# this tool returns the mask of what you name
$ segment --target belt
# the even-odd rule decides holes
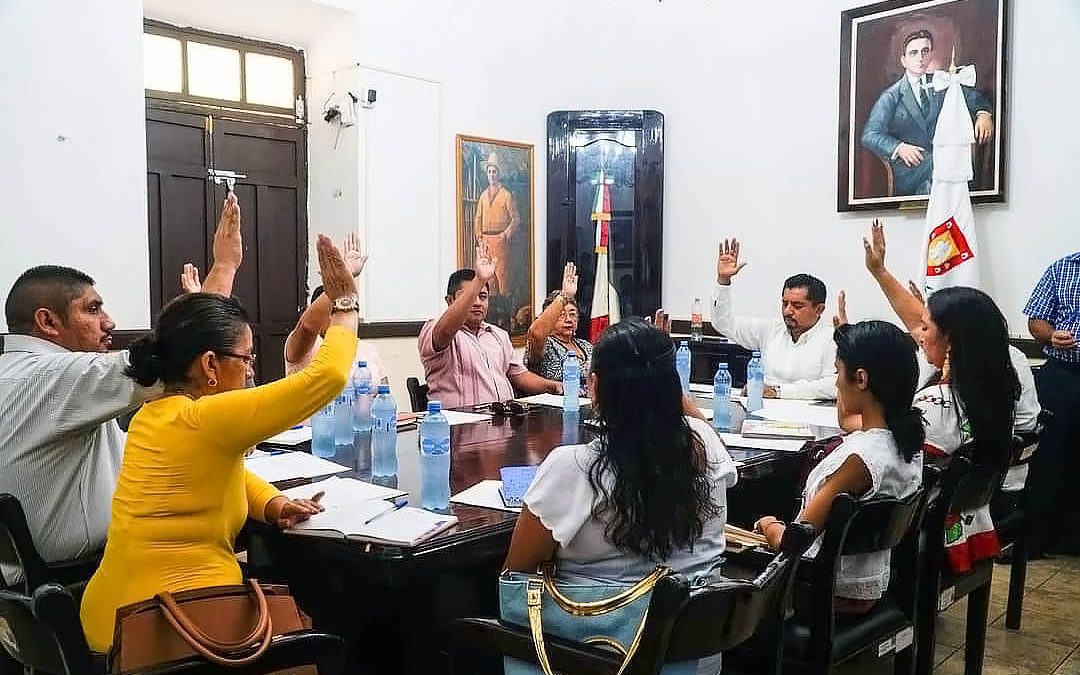
[[[497,236],[501,235],[506,231],[504,230],[506,229],[494,232],[483,232],[483,236]]]
[[[1045,366],[1054,365],[1052,366],[1060,367],[1071,372],[1080,373],[1080,362],[1075,362],[1065,361],[1056,357],[1048,357]]]

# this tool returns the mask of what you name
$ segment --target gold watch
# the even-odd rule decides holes
[[[355,295],[350,295],[337,298],[332,302],[331,313],[334,314],[342,312],[347,312],[354,311],[359,312],[359,306],[358,297]]]

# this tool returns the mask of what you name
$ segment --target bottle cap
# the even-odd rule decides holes
[[[718,369],[727,370],[728,368],[728,363],[726,362],[720,362],[718,365]]]
[[[427,408],[427,413],[437,413],[441,412],[441,401],[428,401]]]
[[[360,367],[366,367],[368,363],[364,360],[358,360],[357,362],[357,366]]]
[[[390,394],[390,386],[387,384],[379,384],[377,392],[379,394]]]

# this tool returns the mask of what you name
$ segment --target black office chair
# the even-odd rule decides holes
[[[795,593],[796,615],[784,625],[783,648],[783,673],[824,674],[868,650],[880,659],[896,652],[895,673],[907,673],[913,660],[910,649],[882,648],[912,634],[916,615],[915,592],[918,580],[917,565],[918,529],[926,515],[928,498],[936,474],[930,474],[927,484],[905,499],[881,497],[860,501],[848,494],[836,495],[823,533],[821,546],[813,560],[804,560],[797,576]],[[894,572],[887,593],[866,614],[838,616],[834,607],[836,578],[842,555],[852,555],[891,549]],[[735,651],[730,661],[740,672],[761,672],[763,659],[770,655],[771,646],[755,640]]]
[[[52,675],[103,675],[104,663],[90,652],[84,637],[76,603],[67,590],[57,584],[48,584],[35,590],[31,596],[9,591],[0,591],[0,621],[3,629],[0,633],[0,643],[23,668]],[[304,631],[274,638],[269,649],[257,662],[248,666],[229,668],[227,672],[239,675],[260,675],[297,667],[316,665],[320,675],[338,675],[343,673],[345,650],[343,641],[338,637],[314,631]],[[223,668],[199,658],[192,658],[139,672],[139,675],[221,675]]]
[[[1006,467],[973,462],[966,457],[973,456],[972,446],[966,446],[948,460],[939,482],[940,491],[930,506],[923,526],[922,541],[922,565],[925,572],[921,575],[918,599],[916,675],[930,675],[933,669],[933,654],[935,642],[937,613],[962,598],[967,598],[964,656],[966,675],[978,675],[982,669],[994,559],[978,560],[967,573],[954,573],[949,566],[945,538],[946,520],[950,514],[973,510],[988,505],[1003,480]]]
[[[706,588],[691,588],[685,579],[675,575],[661,580],[654,589],[639,648],[625,671],[626,675],[657,675],[665,664],[699,659],[728,650],[749,638],[761,624],[770,620],[780,621],[789,599],[792,581],[801,556],[813,541],[813,529],[804,524],[793,524],[785,534],[780,551],[753,580],[725,579]],[[529,627],[505,624],[496,619],[467,618],[453,621],[450,631],[453,655],[478,652],[499,654],[539,664]],[[579,675],[613,675],[621,665],[622,657],[611,650],[544,635],[551,667],[554,671]]]
[[[411,407],[413,412],[424,412],[427,410],[428,396],[429,389],[427,384],[421,384],[417,377],[410,377],[406,379],[406,383],[409,395]]]
[[[33,543],[25,513],[18,499],[9,493],[0,493],[0,562],[18,568],[22,574],[21,582],[4,578],[0,571],[0,588],[11,587],[29,593],[31,589],[50,582],[68,585],[86,581],[90,578],[100,562],[101,553],[96,553],[76,560],[53,563],[45,563]]]

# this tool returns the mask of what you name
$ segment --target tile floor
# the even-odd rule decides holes
[[[1029,562],[1021,630],[1015,632],[1004,627],[1004,617],[1010,567],[999,565],[995,566],[988,618],[989,622],[983,668],[984,675],[1080,675],[1080,558],[1057,556],[1051,560]],[[934,675],[961,675],[964,671],[963,652],[966,600],[961,600],[939,615]],[[892,671],[889,661],[856,659],[838,670],[844,675],[875,675]]]

